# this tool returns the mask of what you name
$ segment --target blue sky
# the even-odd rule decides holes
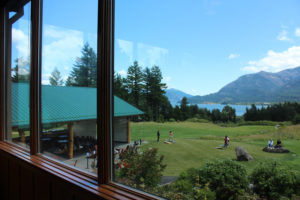
[[[161,68],[164,79],[169,88],[176,88],[194,95],[202,95],[216,92],[223,86],[244,74],[257,72],[262,70],[272,72],[276,72],[289,68],[300,66],[300,1],[294,0],[245,0],[241,1],[233,0],[220,1],[192,0],[116,0],[115,55],[115,71],[125,76],[128,67],[136,59],[143,67],[157,65]],[[56,67],[60,70],[65,79],[68,75],[76,58],[80,56],[80,51],[84,43],[89,42],[94,49],[96,45],[97,4],[95,0],[86,1],[82,6],[82,1],[55,1],[45,0],[44,5],[43,64],[43,83],[47,84],[50,73]],[[21,25],[15,26],[16,30],[22,31],[26,36],[26,31]],[[19,43],[15,43],[16,49]],[[66,13],[66,9],[71,11]],[[22,24],[26,23],[26,18]]]

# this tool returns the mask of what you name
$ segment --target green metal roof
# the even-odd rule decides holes
[[[53,123],[75,121],[96,119],[97,110],[96,101],[96,88],[78,87],[54,86],[46,85],[42,85],[42,123]],[[29,126],[29,83],[12,83],[11,93],[12,105],[12,126],[15,127]],[[114,96],[114,117],[139,115],[144,113],[142,111],[124,101],[118,97]]]

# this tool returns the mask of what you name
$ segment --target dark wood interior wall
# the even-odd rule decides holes
[[[71,183],[61,179],[38,168],[33,166],[28,163],[17,158],[0,149],[0,199],[3,200],[71,200],[90,200],[103,199],[98,196],[83,189]]]

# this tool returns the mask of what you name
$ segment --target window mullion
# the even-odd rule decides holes
[[[31,135],[30,140],[30,153],[33,155],[38,153],[38,138],[40,127],[40,115],[41,111],[40,100],[40,86],[41,80],[40,82],[41,72],[41,24],[42,18],[41,20],[42,12],[41,14],[42,8],[42,0],[32,0],[31,15],[31,66],[30,89],[30,131]]]
[[[1,43],[0,50],[0,81],[1,79],[0,88],[0,97],[1,95],[0,102],[0,109],[2,112],[1,111],[0,122],[0,141],[3,141],[4,139],[4,135],[5,131],[4,129],[5,125],[4,118],[4,113],[3,111],[5,110],[4,101],[5,96],[4,93],[5,89],[4,91],[5,69],[4,65],[5,66],[4,60],[5,54],[4,56],[5,46],[4,32],[5,30],[4,22],[5,18],[5,10],[4,6],[2,7],[0,7],[0,45]]]
[[[98,79],[97,88],[97,124],[98,129],[97,133],[98,143],[99,148],[98,149],[99,168],[98,169],[98,178],[99,184],[105,184],[111,181],[111,155],[112,149],[111,142],[112,116],[112,77],[113,55],[113,10],[114,0],[99,0],[98,15],[98,41],[97,74]]]

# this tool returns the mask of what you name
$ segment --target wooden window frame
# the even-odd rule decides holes
[[[160,199],[157,197],[131,188],[117,183],[113,182],[112,177],[113,168],[112,163],[112,154],[113,150],[112,139],[112,128],[113,99],[112,89],[114,58],[114,0],[98,0],[98,24],[97,33],[98,37],[97,44],[97,75],[98,79],[97,86],[97,129],[99,164],[98,173],[98,177],[89,175],[66,165],[56,162],[51,159],[45,157],[39,153],[39,135],[41,128],[41,71],[42,19],[42,0],[31,0],[31,58],[30,95],[30,151],[17,145],[5,141],[6,123],[5,115],[6,105],[6,81],[5,77],[7,43],[6,42],[6,22],[7,12],[4,4],[11,0],[8,0],[0,4],[0,97],[0,151],[5,151],[13,156],[66,181],[78,186],[104,199]]]

